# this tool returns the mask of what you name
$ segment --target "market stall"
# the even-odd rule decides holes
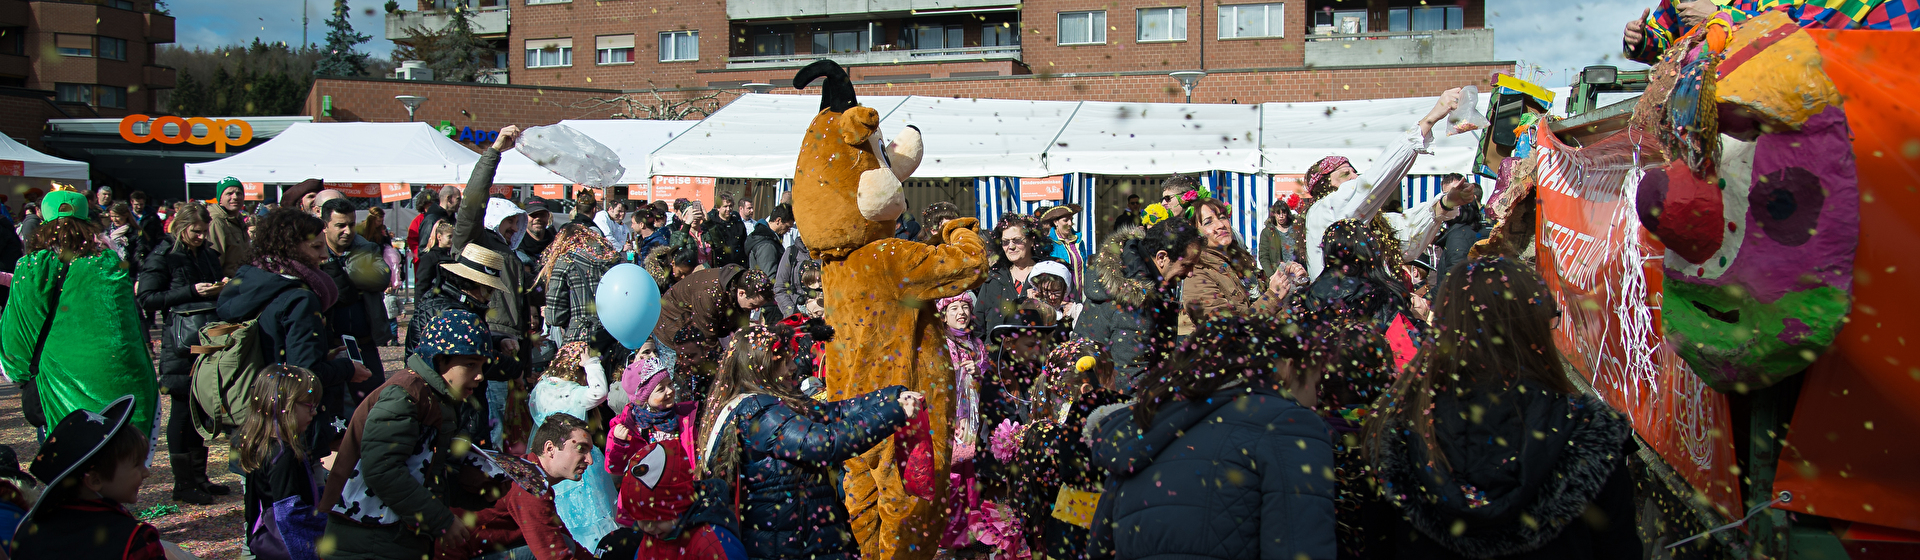
[[[222,160],[185,166],[186,181],[190,183],[212,183],[230,175],[244,182],[270,184],[293,184],[309,178],[321,178],[330,183],[379,184],[384,183],[433,184],[465,183],[467,173],[479,156],[424,123],[297,123],[268,142],[242,153]]]

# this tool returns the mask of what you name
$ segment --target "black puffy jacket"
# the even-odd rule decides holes
[[[711,261],[707,266],[714,268],[735,264],[745,267],[749,264],[745,245],[747,234],[747,229],[736,213],[730,212],[722,217],[716,209],[708,213],[707,219],[700,234],[702,238],[711,248]]]
[[[1116,558],[1329,559],[1336,557],[1333,452],[1327,425],[1312,411],[1266,387],[1224,389],[1205,399],[1177,401],[1159,410],[1147,430],[1139,429],[1131,408],[1101,419],[1092,451],[1094,463],[1110,474],[1094,520],[1092,548],[1109,550]]]
[[[143,310],[161,312],[188,305],[210,306],[219,296],[201,296],[194,291],[194,284],[219,282],[222,278],[221,255],[207,243],[196,249],[190,249],[168,240],[161,243],[149,254],[139,273],[136,300]],[[168,340],[169,330],[163,329],[162,348],[158,357],[162,385],[170,391],[185,389],[193,360],[188,348],[199,340],[182,341]]]
[[[1371,557],[1409,559],[1521,558],[1529,559],[1618,560],[1641,558],[1642,546],[1636,530],[1633,484],[1626,465],[1635,448],[1628,419],[1592,396],[1557,394],[1525,380],[1510,388],[1478,387],[1437,395],[1432,410],[1435,438],[1449,468],[1435,469],[1424,445],[1410,444],[1405,423],[1394,419],[1385,433],[1394,435],[1374,458],[1373,468],[1382,482],[1390,486],[1401,520],[1367,551]]]
[[[1156,285],[1157,271],[1137,256],[1131,245],[1145,235],[1139,227],[1126,227],[1113,232],[1087,267],[1084,284],[1085,308],[1074,325],[1073,336],[1095,341],[1108,351],[1113,360],[1121,389],[1129,392],[1140,373],[1150,361],[1148,354],[1153,327],[1153,308],[1157,302]]]
[[[815,405],[817,421],[786,406],[776,396],[748,395],[728,418],[727,425],[741,434],[743,475],[740,508],[742,538],[750,558],[801,558],[825,560],[860,557],[859,548],[851,533],[850,516],[831,478],[836,467],[894,434],[908,419],[897,401],[905,387],[891,386],[855,398]]]

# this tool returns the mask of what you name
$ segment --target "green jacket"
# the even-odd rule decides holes
[[[0,325],[0,344],[7,374],[17,381],[37,383],[41,403],[49,428],[74,410],[99,411],[123,395],[135,396],[134,425],[144,434],[153,434],[157,413],[158,385],[145,331],[141,325],[128,265],[111,251],[103,251],[63,264],[55,250],[41,250],[20,260]],[[45,345],[37,379],[31,372],[32,353],[47,318],[49,295],[59,291],[59,309]],[[67,275],[62,283],[58,277],[63,270]]]
[[[342,451],[320,506],[331,512],[327,531],[336,544],[334,559],[363,558],[414,559],[431,550],[431,541],[454,523],[453,506],[470,506],[458,481],[460,469],[478,456],[455,452],[466,447],[455,442],[480,414],[470,401],[454,401],[445,380],[420,356],[407,356],[408,374],[396,375],[361,404],[342,443]],[[415,394],[434,401],[430,406],[416,405]],[[423,455],[425,460],[417,469],[408,465]],[[412,545],[426,545],[428,550],[410,550]],[[352,457],[347,451],[349,446],[359,451]]]

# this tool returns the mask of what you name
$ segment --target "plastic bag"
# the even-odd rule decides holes
[[[515,144],[521,153],[539,165],[575,183],[598,189],[604,189],[620,180],[625,171],[618,155],[609,148],[586,135],[564,125],[552,125],[527,128]]]
[[[1491,125],[1490,121],[1478,110],[1479,93],[1476,86],[1470,85],[1461,88],[1461,101],[1452,113],[1446,118],[1451,126],[1448,130],[1448,136],[1460,133],[1483,129]]]

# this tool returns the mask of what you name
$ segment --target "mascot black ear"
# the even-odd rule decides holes
[[[858,105],[855,90],[848,74],[839,64],[831,60],[824,59],[815,62],[803,68],[794,76],[793,87],[803,90],[818,78],[825,77],[821,105],[821,109],[836,112],[844,112]]]

